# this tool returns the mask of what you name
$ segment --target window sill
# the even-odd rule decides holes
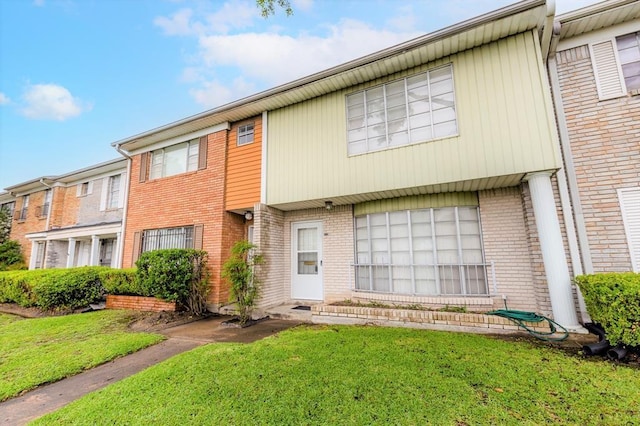
[[[374,301],[382,301],[401,304],[405,304],[416,303],[434,305],[443,305],[484,306],[492,306],[494,302],[492,296],[488,294],[484,295],[448,296],[422,296],[403,294],[381,293],[377,293],[362,291],[351,290],[351,296],[354,298],[362,298]]]
[[[369,154],[381,153],[397,149],[412,147],[446,140],[451,139],[459,138],[461,134],[457,133],[455,134],[427,140],[423,141],[400,145],[386,147],[375,150],[371,150],[363,152],[351,154],[347,151],[347,155],[349,158],[356,157]]]

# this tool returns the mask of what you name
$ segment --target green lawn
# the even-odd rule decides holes
[[[91,313],[43,318],[25,319],[10,315],[0,314],[0,402],[34,387],[61,379],[158,342],[164,338],[159,335],[128,332],[127,327],[131,314],[125,311],[101,311]]]
[[[640,417],[640,372],[635,369],[566,355],[558,350],[536,347],[525,342],[508,342],[477,335],[379,327],[316,326],[296,328],[252,344],[211,344],[177,356],[127,379],[85,397],[39,420],[35,424],[99,424],[103,425],[190,424],[348,425],[393,424],[409,425],[544,424],[638,424]]]

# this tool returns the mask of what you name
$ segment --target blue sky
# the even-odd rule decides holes
[[[119,157],[111,143],[361,56],[510,4],[514,0],[291,0],[295,15],[287,17],[281,11],[267,19],[262,18],[252,0],[0,0],[0,189],[42,176],[63,174]],[[561,13],[596,2],[592,0],[556,0],[557,12]]]

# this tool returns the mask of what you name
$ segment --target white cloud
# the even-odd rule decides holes
[[[171,18],[163,17],[156,17],[154,20],[154,24],[162,28],[166,35],[189,35],[195,33],[195,28],[192,28],[191,19],[192,13],[193,13],[191,9],[182,9],[174,14]]]
[[[45,0],[34,0],[33,3],[35,6],[40,7],[44,6],[45,2]]]
[[[223,5],[221,9],[214,13],[205,17],[208,24],[208,29],[215,33],[228,33],[231,29],[242,28],[246,28],[251,26],[255,18],[259,16],[259,11],[255,4],[244,2],[232,3],[228,2]]]
[[[79,115],[84,111],[91,109],[91,106],[83,103],[80,99],[73,97],[69,91],[62,86],[51,84],[37,84],[28,86],[23,95],[24,107],[20,110],[24,116],[34,119],[50,119],[62,121]]]
[[[0,92],[0,105],[5,105],[10,103],[11,101],[9,97],[4,94],[5,93]]]
[[[313,8],[314,2],[314,0],[292,0],[291,2],[294,13],[299,10],[305,11],[309,11]]]
[[[224,83],[217,80],[207,81],[203,82],[199,88],[190,90],[190,94],[197,103],[207,108],[211,108],[225,104],[249,95],[255,92],[255,86],[241,77],[238,77],[229,84]]]
[[[247,33],[232,35],[214,35],[199,38],[202,58],[207,67],[232,66],[238,68],[241,75],[257,79],[269,85],[278,84],[313,73],[401,42],[418,35],[418,33],[397,33],[372,28],[362,22],[351,20],[344,20],[330,28],[329,34],[325,37],[303,34],[297,37],[270,33]]]

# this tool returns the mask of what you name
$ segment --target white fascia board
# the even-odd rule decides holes
[[[562,51],[596,42],[598,42],[639,31],[640,31],[640,20],[627,22],[598,30],[567,39],[560,40],[556,51]]]
[[[119,146],[122,150],[126,151],[129,155],[134,156],[146,152],[152,151],[201,137],[206,135],[224,130],[230,130],[230,125],[227,121],[198,131],[182,135],[151,144],[134,150],[128,151],[125,146]]]
[[[102,237],[102,236],[109,235],[115,236],[117,233],[122,231],[122,223],[114,223],[116,224],[99,225],[87,227],[72,228],[64,230],[53,230],[45,233],[31,234],[25,235],[29,239],[45,239],[49,241],[56,240],[65,240],[69,238],[89,238],[94,235]]]

